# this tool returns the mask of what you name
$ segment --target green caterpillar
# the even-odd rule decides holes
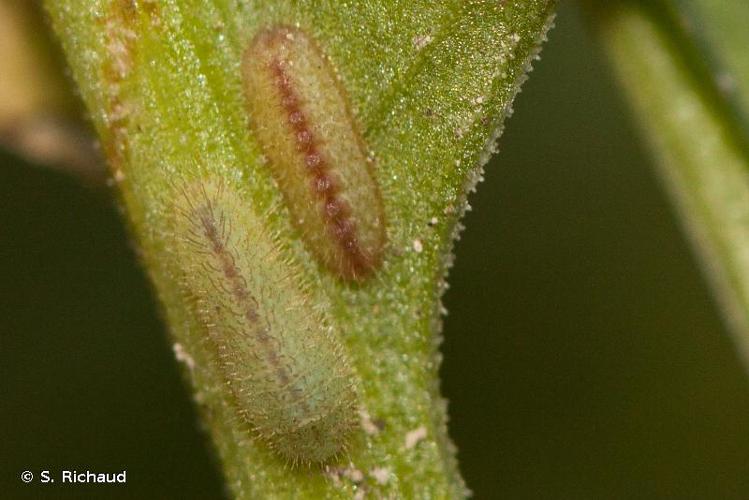
[[[322,311],[311,306],[306,288],[299,281],[301,273],[293,262],[283,257],[278,243],[264,230],[239,192],[226,183],[210,179],[195,181],[177,190],[174,204],[176,245],[175,254],[181,283],[194,313],[207,332],[207,337],[215,351],[220,370],[232,390],[239,412],[261,439],[280,455],[294,464],[325,463],[344,452],[357,420],[357,395],[354,384],[354,375],[340,342]]]

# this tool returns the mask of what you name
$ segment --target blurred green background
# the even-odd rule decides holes
[[[472,199],[445,301],[450,313],[445,322],[443,389],[450,402],[450,432],[458,446],[462,472],[477,498],[592,499],[749,498],[749,384],[633,126],[631,117],[597,47],[574,5],[564,4],[543,55],[515,104],[516,110],[501,141],[501,153],[487,167],[486,179]],[[50,171],[39,170],[2,153],[0,167],[0,498],[85,498],[220,498],[223,494],[219,470],[180,378],[154,302],[111,202]],[[63,469],[128,470],[128,486],[46,487],[21,483],[20,472]]]

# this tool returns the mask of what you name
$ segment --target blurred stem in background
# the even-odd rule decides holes
[[[745,24],[749,16],[749,3],[740,1],[678,0],[649,1],[620,0],[612,2],[584,1],[591,16],[595,30],[633,107],[646,141],[650,146],[661,177],[680,216],[681,222],[697,254],[745,366],[749,371],[749,177],[749,144],[746,115],[749,98],[749,55],[745,52],[749,39]]]
[[[58,169],[77,177],[89,186],[101,186],[105,179],[104,164],[95,148],[93,134],[82,118],[82,105],[76,97],[71,83],[64,74],[63,56],[51,38],[40,5],[34,0],[0,0],[0,146],[14,152],[33,163]]]

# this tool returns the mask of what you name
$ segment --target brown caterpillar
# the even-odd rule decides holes
[[[380,265],[385,240],[384,216],[381,198],[364,142],[358,132],[343,89],[339,83],[332,68],[312,39],[299,29],[286,26],[277,26],[259,32],[244,53],[242,63],[244,90],[252,130],[268,160],[296,224],[314,255],[343,279],[362,280]]]
[[[176,192],[175,208],[176,262],[182,274],[181,282],[200,323],[206,328],[209,341],[216,350],[221,373],[230,386],[240,412],[261,439],[280,455],[293,463],[318,463],[328,461],[344,451],[356,422],[357,395],[354,386],[354,375],[338,339],[323,312],[310,304],[307,290],[298,281],[301,274],[294,263],[282,257],[278,244],[264,230],[243,201],[240,193],[219,181],[201,179]]]

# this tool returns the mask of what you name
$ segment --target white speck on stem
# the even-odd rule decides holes
[[[379,429],[374,423],[371,418],[369,414],[366,410],[362,409],[359,413],[363,430],[369,435],[374,435],[379,433]]]
[[[376,467],[370,470],[370,475],[377,483],[381,485],[385,485],[389,480],[391,473],[389,469],[382,467]]]
[[[195,369],[195,364],[194,360],[190,355],[179,342],[173,345],[173,350],[175,357],[178,362],[183,362],[188,368],[191,372]]]
[[[405,448],[410,449],[414,448],[420,441],[424,440],[427,436],[427,430],[425,426],[421,426],[407,433],[405,439]]]
[[[430,35],[417,35],[412,40],[414,47],[418,50],[420,50],[426,46],[433,41],[433,37]]]
[[[360,470],[353,467],[350,467],[344,471],[344,475],[348,478],[355,483],[361,483],[364,479],[364,474]]]

